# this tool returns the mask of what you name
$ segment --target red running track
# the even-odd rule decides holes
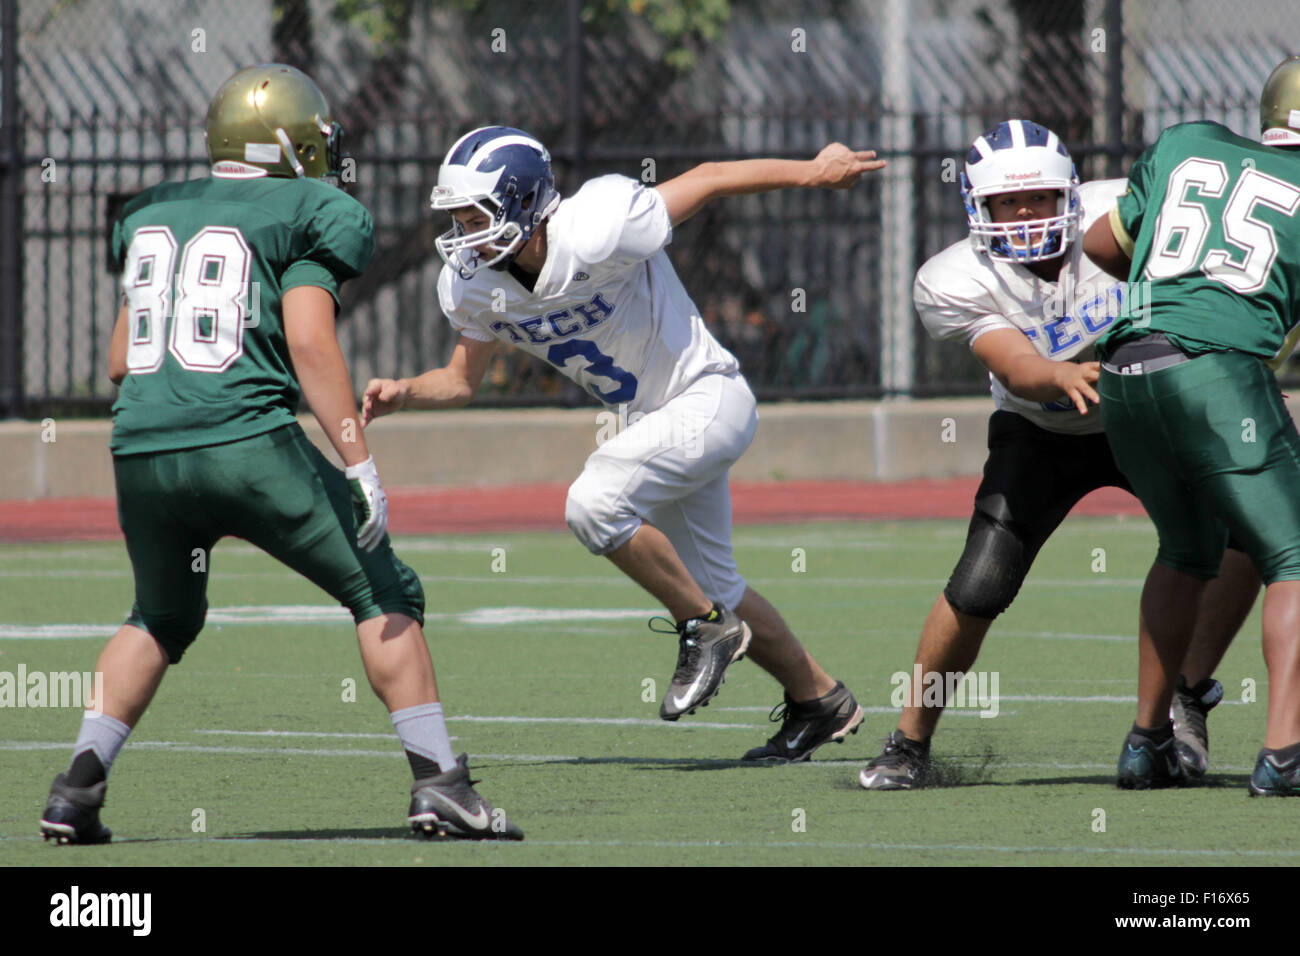
[[[871,520],[937,518],[964,518],[969,516],[978,477],[889,483],[837,482],[731,483],[735,524],[756,524],[824,520]],[[567,484],[536,484],[492,487],[406,489],[390,491],[390,529],[396,534],[423,534],[562,529]],[[0,541],[63,541],[120,539],[113,498],[66,498],[0,502]],[[1143,515],[1141,505],[1131,494],[1108,487],[1086,497],[1071,513],[1087,515]]]

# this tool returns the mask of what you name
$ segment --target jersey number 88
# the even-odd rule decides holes
[[[239,229],[209,226],[196,233],[180,251],[180,267],[175,269],[179,243],[166,225],[137,229],[128,248],[123,281],[127,302],[129,331],[126,363],[129,374],[148,374],[160,368],[167,350],[184,369],[200,372],[222,372],[243,353],[243,331],[249,313],[246,300],[251,266],[251,252]]]

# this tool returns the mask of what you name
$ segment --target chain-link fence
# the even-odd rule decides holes
[[[351,189],[375,216],[377,251],[369,272],[347,286],[340,335],[355,378],[416,373],[445,361],[454,337],[437,304],[435,235],[447,226],[428,211],[427,197],[444,150],[462,131],[488,122],[523,127],[550,145],[562,193],[608,171],[660,182],[703,160],[757,156],[808,157],[832,139],[879,151],[891,165],[849,192],[787,192],[719,201],[678,230],[669,252],[704,317],[763,397],[830,397],[981,392],[986,376],[964,346],[932,343],[915,322],[910,279],[923,260],[966,234],[956,174],[971,139],[1007,116],[1031,117],[1063,135],[1085,179],[1119,174],[1164,125],[1208,117],[1249,135],[1257,131],[1258,88],[1273,65],[1300,46],[1300,9],[1286,0],[1247,0],[1231,6],[1210,0],[827,0],[791,5],[774,0],[381,0],[25,0],[0,0],[0,399],[7,414],[43,415],[56,408],[103,412],[114,397],[104,365],[118,291],[107,238],[120,205],[153,182],[205,174],[203,122],[209,96],[235,69],[264,60],[291,62],[312,74],[330,99],[357,167]],[[585,396],[544,363],[504,349],[485,380],[481,401],[521,404],[585,402]]]

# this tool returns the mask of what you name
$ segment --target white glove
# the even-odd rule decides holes
[[[386,495],[381,485],[372,455],[361,463],[347,467],[345,473],[349,482],[354,508],[358,545],[367,552],[374,550],[382,540],[386,532],[388,516]]]

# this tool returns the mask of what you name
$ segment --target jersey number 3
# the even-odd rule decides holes
[[[126,361],[128,373],[147,374],[160,368],[168,350],[184,369],[201,372],[222,372],[231,365],[243,352],[243,332],[248,314],[246,302],[252,256],[244,238],[237,228],[205,227],[180,249],[180,266],[175,269],[179,243],[166,225],[137,229],[128,248],[123,282],[128,312],[128,343]]]
[[[601,352],[593,341],[579,339],[566,341],[551,346],[547,353],[547,360],[562,369],[571,358],[578,357],[584,358],[589,363],[584,370],[588,376],[608,379],[618,386],[613,389],[604,392],[592,384],[592,391],[607,404],[630,402],[635,398],[638,382],[636,376],[613,363],[613,358]]]

